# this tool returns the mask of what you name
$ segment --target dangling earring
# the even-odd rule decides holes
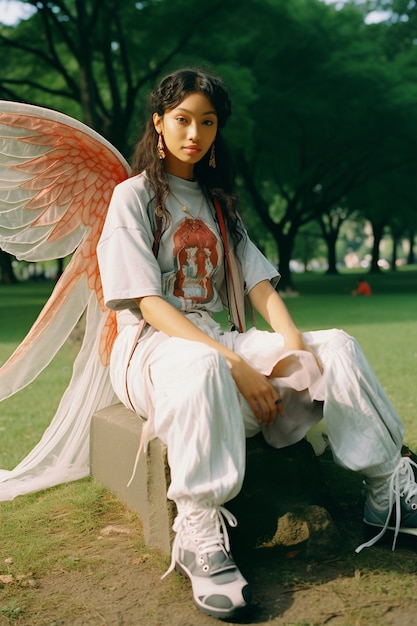
[[[164,145],[162,137],[162,134],[163,133],[159,134],[159,140],[158,138],[157,148],[160,161],[166,158],[166,155],[164,149]]]
[[[212,143],[209,159],[209,167],[214,168],[216,168],[215,149],[215,144],[213,141],[213,145]]]

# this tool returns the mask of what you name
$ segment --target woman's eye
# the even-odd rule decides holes
[[[184,117],[180,116],[179,116],[176,118],[179,123],[185,123],[186,121],[186,119]]]
[[[202,123],[204,123],[204,125],[208,126],[212,126],[214,124],[213,120],[206,120]]]

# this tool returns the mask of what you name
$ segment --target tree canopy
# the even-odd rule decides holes
[[[333,257],[340,225],[352,210],[363,211],[365,216],[385,214],[380,198],[395,195],[395,181],[405,181],[416,164],[417,115],[416,111],[417,75],[416,1],[378,0],[326,4],[318,0],[199,0],[145,0],[141,2],[129,0],[21,0],[33,11],[30,17],[10,26],[0,25],[0,50],[2,58],[0,97],[55,108],[84,121],[106,137],[129,158],[146,106],[148,91],[161,75],[181,65],[203,65],[220,74],[230,89],[234,112],[227,133],[235,157],[244,213],[260,246],[273,242],[285,282],[291,280],[289,265],[297,236],[306,225],[318,221]],[[399,199],[395,204],[396,220],[408,227],[416,205]],[[366,15],[375,10],[387,11],[381,23],[367,23]],[[370,203],[357,202],[362,192]],[[393,227],[393,220],[386,218],[383,226]],[[382,190],[376,194],[368,191],[377,186]]]

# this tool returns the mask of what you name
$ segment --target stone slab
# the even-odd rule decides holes
[[[94,479],[108,488],[132,510],[136,512],[142,521],[145,541],[149,545],[169,554],[172,537],[171,527],[175,513],[175,506],[167,500],[166,494],[170,479],[165,447],[158,438],[150,442],[146,455],[141,455],[133,480],[128,487],[132,474],[139,445],[143,422],[138,418],[134,412],[126,408],[121,403],[99,410],[92,418],[90,440],[90,453],[91,473]]]

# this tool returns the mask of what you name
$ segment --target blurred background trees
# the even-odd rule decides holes
[[[391,238],[390,268],[395,269],[398,262],[414,262],[414,241],[416,230],[417,49],[416,0],[384,0],[329,3],[318,0],[198,0],[145,0],[141,2],[130,0],[22,0],[18,5],[26,9],[26,18],[7,24],[5,7],[17,4],[12,0],[0,2],[0,97],[60,110],[92,126],[129,158],[147,113],[147,94],[160,76],[183,65],[202,65],[221,75],[231,92],[234,112],[226,134],[235,156],[243,214],[253,239],[281,269],[283,287],[292,285],[291,268],[322,266],[331,274],[355,252],[358,263],[369,257],[369,271],[380,271],[381,240],[389,234]],[[10,261],[0,254],[2,280],[12,280]]]

